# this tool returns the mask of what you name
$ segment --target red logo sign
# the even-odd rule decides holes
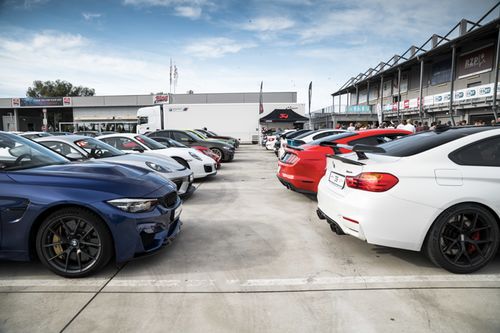
[[[158,95],[154,96],[154,104],[163,103],[168,103],[168,100],[169,96],[167,95]]]
[[[288,119],[289,115],[285,113],[280,113],[279,115],[279,119]]]

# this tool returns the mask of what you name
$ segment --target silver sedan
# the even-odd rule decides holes
[[[73,161],[79,160],[98,159],[104,162],[137,166],[152,170],[156,172],[163,177],[173,182],[177,187],[178,193],[181,197],[186,198],[194,192],[195,187],[191,185],[194,178],[191,170],[183,166],[173,159],[167,156],[163,157],[147,156],[136,154],[127,154],[103,142],[93,138],[79,135],[69,135],[65,136],[54,136],[35,138],[34,140]]]

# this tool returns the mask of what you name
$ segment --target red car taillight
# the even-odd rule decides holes
[[[388,190],[395,186],[399,181],[397,177],[392,174],[384,173],[366,172],[368,173],[362,173],[356,176],[346,176],[346,184],[348,187],[367,191],[374,192],[383,192]]]
[[[287,152],[283,157],[281,161],[284,163],[288,164],[292,164],[296,163],[299,159],[299,157],[297,155]]]

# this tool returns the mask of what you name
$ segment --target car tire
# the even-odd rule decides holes
[[[190,167],[188,163],[183,159],[178,157],[173,157],[173,159],[177,161],[177,162],[183,166],[188,169],[190,169]]]
[[[225,161],[224,156],[224,155],[221,149],[213,147],[214,148],[210,148],[211,151],[215,154],[220,157],[221,161]]]
[[[436,265],[445,269],[453,273],[464,274],[476,271],[484,267],[494,258],[498,250],[499,244],[499,228],[498,223],[494,215],[486,208],[477,204],[469,203],[454,206],[443,212],[436,220],[433,224],[427,236],[423,249],[428,258]]]
[[[49,215],[42,223],[36,235],[36,249],[38,257],[44,266],[60,276],[71,278],[78,278],[88,276],[98,271],[106,265],[113,255],[113,242],[112,237],[103,220],[95,214],[85,209],[79,208],[64,208]]]

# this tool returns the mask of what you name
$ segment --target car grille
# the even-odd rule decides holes
[[[208,165],[205,165],[204,168],[205,172],[209,173],[212,172],[213,168],[212,170],[212,166]]]
[[[177,198],[178,196],[176,192],[172,192],[159,199],[160,202],[163,206],[167,207],[171,207],[175,205],[177,201]]]

